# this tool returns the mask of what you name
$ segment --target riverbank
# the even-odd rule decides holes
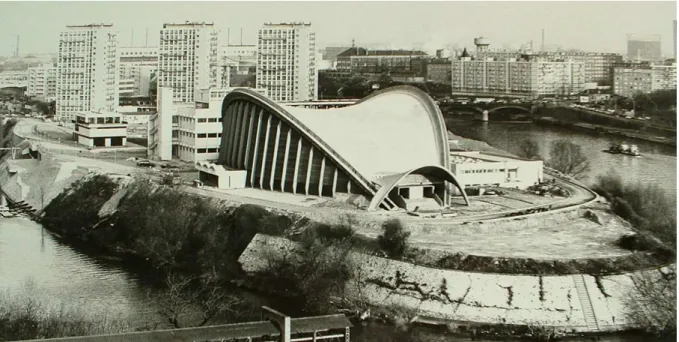
[[[587,123],[564,121],[566,120],[560,120],[550,117],[541,117],[534,120],[534,124],[545,125],[552,125],[594,134],[634,139],[676,147],[676,138],[671,138],[653,135],[636,130],[628,129],[612,128],[600,125],[596,125]]]
[[[227,284],[242,278],[240,270],[253,266],[249,263],[236,264],[243,251],[257,245],[254,239],[257,233],[284,236],[321,224],[307,218],[286,213],[276,213],[251,205],[237,205],[215,199],[199,199],[189,196],[180,196],[168,188],[138,181],[128,176],[109,176],[99,173],[72,172],[71,177],[58,176],[61,172],[51,160],[44,163],[27,165],[19,174],[30,178],[7,179],[8,168],[2,167],[0,179],[10,195],[36,203],[42,198],[29,185],[39,184],[38,180],[50,176],[56,191],[73,187],[74,191],[62,191],[52,198],[47,197],[49,203],[45,208],[44,226],[69,241],[122,258],[148,260],[148,269],[161,273],[170,268],[200,276],[214,274]],[[438,286],[441,282],[439,277],[449,271],[410,264],[388,259],[361,255],[376,265],[372,283],[361,283],[361,288],[369,289],[379,300],[371,301],[361,297],[348,298],[378,307],[386,303],[406,307],[409,312],[420,312],[419,316],[428,316],[451,321],[475,321],[481,324],[508,324],[493,314],[477,314],[464,309],[458,312],[461,302],[455,307],[440,303],[431,303],[436,309],[426,309],[421,298],[414,297],[396,284],[404,284],[403,279],[395,281],[394,274],[413,268],[413,279],[427,279],[428,286]],[[512,284],[526,276],[489,274],[495,280],[507,277],[509,282],[501,286],[515,286],[528,297],[541,297],[531,292],[541,282],[527,283],[525,292]],[[459,293],[464,285],[463,279],[475,279],[482,274],[462,272],[460,276],[452,276],[446,282]],[[544,290],[558,296],[567,296],[573,289],[558,281],[556,287]],[[480,303],[482,310],[491,309],[506,316],[511,308],[495,303]],[[528,317],[548,319],[541,309],[528,307],[517,311]],[[564,326],[565,322],[576,322],[570,315],[551,319]],[[493,290],[480,285],[473,286],[482,293]],[[531,325],[550,325],[550,321],[536,320]],[[462,260],[480,262],[471,256],[460,256]],[[393,274],[380,276],[376,273],[391,269]],[[490,257],[486,263],[506,262]],[[596,277],[587,286],[596,288]],[[610,311],[607,302],[600,305]],[[624,328],[617,317],[618,328]],[[568,310],[560,306],[552,310]],[[478,284],[486,282],[479,277]],[[436,291],[432,287],[424,292]],[[530,324],[525,321],[516,324]],[[481,299],[485,296],[476,294]]]

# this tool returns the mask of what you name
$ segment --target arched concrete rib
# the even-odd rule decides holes
[[[528,108],[521,106],[508,105],[506,106],[501,106],[488,110],[489,113],[491,113],[500,109],[510,109],[508,108],[521,110],[523,111],[530,114],[531,112],[530,108]]]
[[[238,100],[248,101],[260,106],[270,112],[275,114],[281,120],[293,128],[317,148],[322,151],[342,169],[359,185],[370,195],[374,196],[376,190],[369,180],[367,179],[349,164],[342,156],[338,154],[319,137],[305,125],[292,115],[273,101],[257,92],[246,88],[238,88],[227,94],[222,103],[222,118],[225,119],[227,109],[232,102]]]
[[[406,85],[397,86],[391,87],[372,93],[355,103],[354,106],[374,98],[396,92],[404,92],[416,98],[425,108],[432,124],[432,128],[435,138],[441,161],[441,165],[448,168],[450,164],[449,147],[447,135],[447,130],[444,119],[439,107],[431,97],[417,87]]]
[[[367,210],[376,210],[382,202],[400,181],[407,176],[411,174],[433,174],[441,179],[449,182],[457,187],[462,194],[466,204],[469,205],[469,200],[466,193],[457,180],[454,174],[447,169],[437,165],[431,165],[422,167],[405,172],[391,175],[381,178],[379,182],[382,186],[374,196]]]

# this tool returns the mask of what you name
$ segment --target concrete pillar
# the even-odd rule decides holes
[[[242,132],[243,117],[247,106],[243,106],[245,107],[239,108],[234,119],[233,143],[233,147],[231,153],[231,165],[236,168],[239,167],[239,158],[238,154],[240,147],[240,143]]]
[[[337,182],[338,174],[338,170],[336,166],[334,172],[333,177],[332,192],[331,196],[332,194],[333,198],[336,192]]]
[[[265,174],[267,159],[267,152],[269,143],[269,139],[271,128],[272,115],[269,115],[267,122],[263,151],[262,156],[262,164],[260,170],[260,189],[263,189],[264,182],[265,182],[264,178]]]
[[[249,125],[246,136],[246,146],[244,160],[244,167],[247,171],[247,169],[250,164],[249,160],[250,158],[251,144],[253,132],[253,129],[256,115],[255,108],[253,108],[250,114],[249,119]]]
[[[485,110],[482,112],[481,121],[486,122],[488,121],[489,117],[489,115],[488,110]]]
[[[105,147],[111,147],[111,138],[105,138]]]
[[[309,152],[309,157],[308,161],[306,177],[305,188],[305,195],[309,195],[309,184],[311,176],[311,172],[313,163],[313,153],[314,149],[312,145]]]
[[[281,133],[281,130],[282,122],[280,121],[279,120],[276,131],[276,136],[274,146],[274,150],[271,169],[271,174],[269,183],[270,187],[270,190],[274,191],[274,183],[277,160],[277,156],[278,152]]]
[[[255,145],[253,151],[253,161],[249,171],[251,174],[251,187],[254,187],[254,178],[257,171],[256,169],[258,156],[258,149],[260,138],[261,129],[263,122],[263,118],[264,112],[262,109],[258,115],[258,121],[256,133],[255,138]]]
[[[298,141],[296,157],[294,168],[293,183],[293,193],[296,194],[297,192],[297,186],[299,170],[299,166],[301,155],[302,149],[303,139],[301,136]]]
[[[290,144],[292,136],[291,133],[292,130],[289,128],[287,133],[285,150],[284,154],[283,169],[281,180],[281,189],[284,193],[285,192],[285,188],[287,172],[289,155]]]
[[[250,119],[250,115],[249,111],[243,110],[243,116],[242,124],[240,127],[240,138],[238,152],[237,163],[236,167],[240,168],[244,168],[245,163],[245,159],[243,155],[247,147],[248,142],[246,140],[250,134],[250,129],[249,131],[251,121]]]
[[[318,196],[321,197],[322,197],[322,192],[324,179],[325,165],[325,156],[322,157],[321,165],[319,181],[319,188]]]
[[[240,101],[235,104],[227,109],[226,115],[223,119],[223,126],[226,128],[222,131],[224,132],[222,140],[225,143],[219,144],[225,147],[224,157],[224,161],[226,165],[231,166],[232,143],[233,125],[231,124],[231,120],[237,108],[241,106],[242,102]],[[198,141],[197,134],[194,141],[196,142]],[[196,121],[196,127],[198,126]]]

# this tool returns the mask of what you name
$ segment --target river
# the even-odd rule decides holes
[[[148,286],[138,278],[114,262],[89,257],[58,241],[38,224],[25,218],[0,219],[0,290],[15,295],[20,295],[25,292],[28,284],[32,284],[33,291],[54,305],[65,303],[75,306],[89,315],[94,313],[121,318],[139,327],[162,320],[156,312],[157,307],[147,296]],[[667,189],[668,193],[676,193],[676,153],[674,149],[649,143],[636,142],[644,155],[640,159],[606,154],[601,152],[610,143],[607,139],[555,128],[540,127],[528,124],[494,123],[478,123],[448,118],[448,125],[455,134],[486,141],[496,147],[507,149],[526,138],[535,139],[546,154],[550,141],[562,138],[570,139],[583,147],[593,166],[590,179],[614,169],[628,182],[640,181],[658,184]],[[453,338],[426,328],[415,328],[405,333],[389,326],[370,324],[353,328],[352,335],[354,341],[435,341],[470,340],[465,338]],[[611,337],[605,341],[641,341],[638,337],[629,338]],[[254,305],[265,304],[267,300],[250,298]]]

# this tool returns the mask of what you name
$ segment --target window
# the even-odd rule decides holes
[[[200,133],[202,134],[197,134],[197,137],[200,138],[206,138],[206,134],[204,133]]]
[[[216,138],[218,133],[209,133],[208,136],[208,138]]]
[[[206,153],[207,149],[203,148],[201,149],[197,149],[197,153]]]
[[[199,123],[205,123],[206,121],[206,119],[204,118],[200,118],[196,121]]]

